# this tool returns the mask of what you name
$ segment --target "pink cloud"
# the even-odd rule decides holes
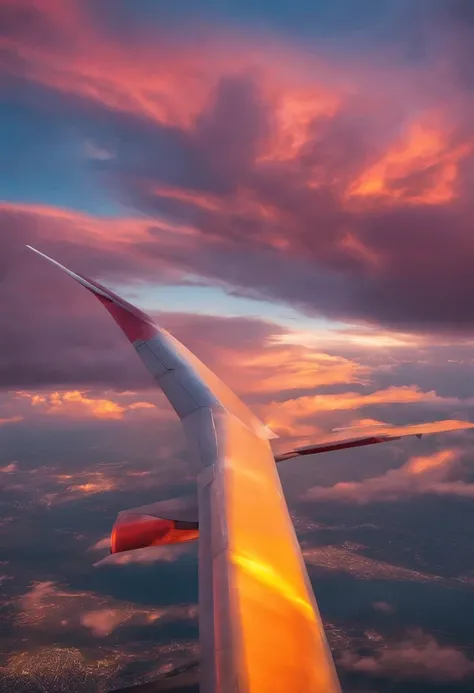
[[[23,417],[18,415],[14,415],[14,416],[0,418],[0,426],[15,423],[21,422],[23,419]]]
[[[129,277],[150,277],[153,267],[178,281],[190,273],[209,283],[221,282],[243,293],[285,301],[310,311],[352,320],[459,327],[469,325],[470,307],[463,297],[472,295],[469,220],[472,215],[469,193],[474,137],[469,119],[474,100],[452,76],[459,56],[453,40],[447,57],[433,50],[430,64],[406,67],[388,50],[348,61],[267,35],[249,35],[220,26],[201,33],[188,26],[181,34],[168,36],[161,27],[125,43],[111,37],[81,2],[69,2],[68,6],[23,0],[4,3],[1,47],[6,58],[4,69],[9,79],[25,78],[56,93],[63,108],[71,100],[92,119],[100,112],[112,130],[126,127],[138,154],[131,163],[118,144],[114,157],[101,156],[107,177],[141,213],[127,220],[102,220],[36,206],[30,212],[18,205],[3,205],[3,212],[23,227],[46,216],[55,223],[41,225],[40,236],[67,251],[64,258],[86,256],[91,264]],[[159,168],[154,144],[157,133],[170,140],[186,164],[173,181]],[[460,28],[446,21],[441,29],[452,39]],[[108,151],[106,143],[96,142],[96,151]],[[186,219],[188,223],[166,222],[165,218]],[[27,12],[29,22],[21,22],[19,11]],[[446,245],[446,228],[454,241]],[[443,31],[433,31],[435,44]]]
[[[363,504],[373,502],[393,502],[422,494],[432,494],[474,497],[474,484],[460,480],[451,481],[453,474],[459,475],[459,468],[458,464],[461,454],[460,449],[445,449],[429,455],[411,458],[398,469],[391,469],[381,476],[371,477],[359,482],[340,482],[330,487],[315,487],[306,491],[305,498],[309,500],[333,500]]]
[[[95,637],[104,637],[125,625],[151,625],[158,620],[195,619],[197,614],[195,605],[178,605],[161,608],[144,607],[91,592],[68,590],[50,581],[36,582],[17,602],[18,613],[17,624],[60,631],[75,629],[80,625],[90,630]]]
[[[431,681],[435,683],[453,683],[470,678],[474,675],[474,663],[461,648],[451,645],[442,644],[434,637],[419,630],[414,630],[408,634],[404,640],[397,642],[386,642],[372,655],[365,656],[356,654],[352,652],[343,652],[338,660],[343,669],[394,680],[410,680]]]
[[[18,466],[16,462],[13,462],[0,468],[0,472],[5,473],[12,473],[17,471]]]
[[[368,406],[403,403],[412,403],[416,402],[446,404],[434,391],[428,392],[423,392],[416,386],[405,386],[403,387],[390,387],[386,389],[369,393],[346,392],[334,394],[320,394],[292,399],[288,399],[283,402],[271,402],[267,408],[267,415],[270,427],[275,428],[276,433],[280,430],[293,432],[293,435],[302,434],[307,431],[309,421],[312,417],[325,412],[358,410]]]

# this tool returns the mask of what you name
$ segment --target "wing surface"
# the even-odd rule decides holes
[[[368,435],[358,437],[342,439],[336,436],[330,437],[326,440],[292,450],[275,456],[275,461],[278,462],[297,457],[371,445],[393,441],[406,437],[414,436],[420,438],[424,435],[465,429],[474,427],[474,423],[452,420],[448,420],[416,425],[398,426],[383,425],[383,432],[379,432],[373,426],[374,432]]]
[[[199,615],[201,662],[201,693],[327,693],[340,693],[339,684],[319,613],[284,497],[270,444],[268,430],[238,398],[188,350],[144,314],[96,282],[73,272],[43,255],[94,294],[105,306],[133,344],[140,357],[166,395],[183,423],[196,466],[199,528]]]

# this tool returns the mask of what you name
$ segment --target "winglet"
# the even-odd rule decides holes
[[[104,290],[93,284],[86,278],[79,275],[65,267],[55,260],[30,245],[26,245],[27,248],[56,266],[81,284],[95,294],[111,300],[113,299],[109,294],[109,292]]]
[[[132,343],[138,340],[144,340],[149,339],[156,333],[156,329],[150,317],[101,284],[82,275],[76,273],[62,265],[55,260],[31,246],[27,245],[27,248],[56,266],[83,286],[96,296],[103,304]]]

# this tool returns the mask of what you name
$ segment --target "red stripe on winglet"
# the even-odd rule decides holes
[[[140,340],[146,341],[152,338],[156,333],[156,328],[149,322],[144,320],[127,309],[113,302],[112,300],[96,294],[97,297],[105,307],[126,335],[128,339],[132,342]]]

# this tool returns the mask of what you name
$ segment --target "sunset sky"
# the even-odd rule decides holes
[[[89,293],[24,248],[29,243],[72,269],[99,280],[153,316],[222,377],[280,437],[273,443],[276,453],[319,440],[334,427],[474,420],[474,3],[469,0],[169,0],[0,0],[0,591],[0,692],[36,691],[31,681],[49,681],[47,691],[93,691],[142,679],[162,669],[197,658],[196,547],[177,547],[106,560],[108,535],[118,511],[188,491],[194,484],[178,422],[117,326]],[[360,451],[336,453],[282,464],[281,475],[346,693],[425,693],[472,690],[474,675],[474,631],[466,616],[474,607],[474,434],[467,430]]]

